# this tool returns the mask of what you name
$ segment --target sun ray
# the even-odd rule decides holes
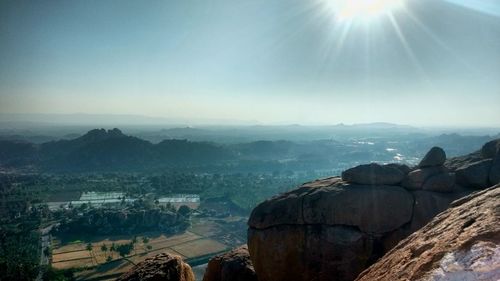
[[[411,48],[404,34],[396,20],[392,12],[388,12],[387,14],[391,24],[392,25],[401,44],[407,55],[423,80],[429,83],[430,83],[430,80],[424,69],[420,63],[417,57]]]
[[[475,68],[469,63],[461,56],[456,53],[454,49],[449,46],[442,40],[423,23],[411,12],[410,11],[406,11],[406,15],[428,36],[439,46],[444,50],[453,56],[453,58],[460,62],[464,67],[471,71],[477,72],[477,69]]]

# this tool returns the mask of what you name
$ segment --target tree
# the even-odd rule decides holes
[[[107,244],[102,244],[101,247],[101,251],[105,253],[107,252],[108,248],[106,245]]]
[[[129,255],[131,251],[134,247],[132,243],[128,243],[130,244],[122,244],[117,246],[116,249],[121,257],[124,258],[128,255]]]
[[[143,243],[146,244],[150,242],[148,241],[150,241],[148,237],[144,236],[142,239]]]
[[[92,245],[89,241],[89,243],[87,243],[86,248],[87,251],[91,252],[92,250]]]
[[[187,217],[191,212],[191,208],[188,207],[190,206],[185,205],[183,205],[179,207],[178,212],[180,214],[185,217]]]

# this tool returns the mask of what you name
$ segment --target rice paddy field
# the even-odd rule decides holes
[[[208,258],[216,254],[229,250],[232,246],[217,238],[218,225],[211,220],[197,220],[189,230],[184,233],[168,236],[161,233],[147,233],[136,236],[136,242],[132,251],[125,258],[119,255],[118,252],[108,250],[114,245],[128,244],[132,242],[133,237],[118,236],[94,237],[85,241],[78,240],[70,241],[54,238],[52,242],[53,247],[52,256],[52,266],[57,269],[79,268],[76,274],[77,280],[113,280],[128,270],[136,264],[148,258],[164,252],[175,254],[180,256],[188,262],[196,260],[196,264],[205,263]],[[146,242],[142,239],[147,236]],[[89,242],[92,247],[87,247]]]

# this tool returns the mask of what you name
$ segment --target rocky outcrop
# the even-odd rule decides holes
[[[133,267],[130,271],[119,277],[116,281],[194,281],[195,279],[191,267],[187,264],[179,256],[163,253],[151,258],[149,258]]]
[[[421,161],[418,166],[421,168],[439,166],[445,165],[444,164],[446,160],[446,154],[444,150],[442,148],[438,147],[434,147],[430,149],[430,150],[424,157]]]
[[[387,165],[382,165],[375,163],[370,163],[372,164],[361,165],[347,170],[342,173],[342,179],[345,181],[359,184],[372,185],[396,185],[400,183],[403,179],[405,175],[401,170],[396,167]]]
[[[247,246],[245,245],[223,254],[213,257],[209,262],[202,281],[231,281],[235,280],[242,281],[257,281],[257,277],[255,271],[251,262]]]
[[[456,173],[456,183],[466,187],[482,189],[483,188],[500,183],[500,139],[497,139],[484,144],[480,151],[468,155],[447,160],[445,164],[451,171]]]
[[[496,139],[489,142],[484,145],[483,146],[481,150],[481,156],[484,158],[494,158],[499,154],[500,150],[500,139]]]
[[[436,166],[433,167],[418,168],[408,173],[402,183],[402,186],[410,190],[421,190],[426,182],[428,180],[432,177],[448,174],[448,170],[443,166]]]
[[[254,209],[249,220],[248,245],[252,261],[260,281],[273,280],[352,280],[364,269],[403,238],[426,223],[434,216],[447,208],[449,203],[463,194],[455,193],[442,193],[426,191],[410,191],[398,186],[378,185],[363,185],[348,183],[336,178],[330,178],[323,181],[316,181],[312,184],[306,184],[292,191],[275,197],[262,203]]]
[[[477,188],[484,188],[489,186],[489,173],[493,163],[493,160],[489,159],[485,159],[477,162],[471,163],[460,168],[456,170],[457,182],[458,183],[465,186]]]
[[[435,217],[431,222],[401,242],[381,259],[358,276],[357,281],[394,280],[472,280],[495,281],[500,277],[500,185],[491,188],[471,195],[456,201],[452,204],[451,208]]]
[[[471,185],[460,186],[456,182],[455,170],[445,167],[445,154],[442,149],[435,147],[430,150],[418,166],[413,169],[398,168],[396,164],[381,165],[377,164],[362,165],[342,172],[342,178],[334,177],[305,184],[296,189],[263,202],[254,209],[249,220],[248,245],[251,258],[260,281],[301,280],[353,280],[361,271],[379,258],[403,239],[429,222],[434,216],[448,208],[451,202],[474,191]]]
[[[372,233],[382,233],[394,230],[411,219],[413,200],[410,194],[400,187],[392,186],[374,186],[351,184],[342,182],[336,184],[316,188],[312,188],[307,185],[264,202],[254,209],[249,220],[249,226],[258,229],[266,229],[278,225],[315,225],[319,224],[352,226],[358,228],[362,231]],[[397,214],[394,210],[398,210]]]

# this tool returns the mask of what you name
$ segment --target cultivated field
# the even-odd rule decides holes
[[[62,242],[61,240],[54,239],[53,244],[54,248],[52,256],[52,266],[57,269],[78,268],[87,268],[87,270],[79,271],[76,275],[79,280],[113,280],[118,276],[128,270],[135,264],[160,253],[165,252],[176,254],[189,261],[207,257],[220,252],[228,250],[231,247],[216,238],[214,235],[221,231],[216,223],[208,220],[196,221],[190,230],[181,234],[169,236],[159,233],[147,233],[136,237],[136,242],[131,253],[124,258],[120,256],[118,252],[109,250],[113,245],[117,246],[123,244],[131,243],[132,238],[127,239],[123,236],[92,237],[90,252],[87,247],[87,241]],[[143,237],[147,237],[148,242],[144,244]],[[104,244],[107,250],[101,249]]]

